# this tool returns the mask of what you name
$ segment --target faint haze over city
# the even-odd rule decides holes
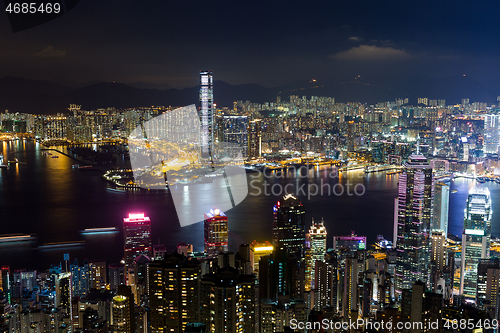
[[[442,1],[438,2],[396,1],[373,2],[363,1],[337,2],[274,1],[270,2],[237,2],[221,1],[213,2],[183,1],[154,2],[89,0],[81,2],[72,10],[58,19],[25,31],[12,34],[6,14],[0,22],[0,75],[53,81],[70,85],[82,85],[99,81],[118,81],[142,87],[158,89],[192,87],[198,85],[198,69],[212,69],[219,79],[234,84],[256,83],[271,88],[303,80],[319,79],[330,82],[343,82],[359,76],[366,82],[393,86],[399,79],[417,76],[440,78],[466,75],[475,78],[488,89],[495,92],[500,89],[496,79],[500,73],[499,64],[500,45],[497,41],[500,30],[500,22],[497,15],[500,4],[492,1],[478,2]]]

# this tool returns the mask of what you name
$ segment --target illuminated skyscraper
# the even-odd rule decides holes
[[[305,210],[300,200],[291,194],[287,194],[281,198],[273,208],[274,213],[273,234],[273,243],[276,250],[284,250],[300,259],[304,258],[305,242]]]
[[[436,182],[434,189],[434,199],[433,208],[432,225],[431,230],[442,230],[447,237],[448,229],[448,220],[449,204],[449,200],[450,188],[448,184],[441,182]]]
[[[209,332],[225,332],[229,333],[246,332],[255,332],[256,313],[255,312],[255,275],[251,274],[240,274],[236,268],[232,267],[225,267],[212,274],[206,274],[201,278],[200,287],[200,321],[206,325]]]
[[[71,307],[72,292],[71,281],[71,272],[66,272],[64,273],[60,273],[56,274],[55,279],[56,299],[55,303],[56,307],[61,307],[66,309],[69,314]]]
[[[193,322],[199,322],[200,318],[199,285],[199,279],[201,272],[201,267],[199,262],[193,258],[187,258],[175,252],[166,255],[164,259],[160,261],[152,261],[149,266],[149,286],[150,308],[150,332],[154,333],[163,332],[183,332],[187,324]]]
[[[466,298],[475,300],[477,289],[477,272],[479,259],[489,258],[490,254],[491,232],[491,198],[488,188],[473,188],[469,193],[464,216],[464,230],[462,236],[462,251],[461,280],[460,291]]]
[[[228,221],[227,217],[223,212],[216,208],[210,210],[210,212],[205,213],[204,218],[204,233],[205,251],[208,256],[217,255],[221,252],[228,252]]]
[[[262,142],[261,129],[262,119],[257,119],[249,122],[248,131],[248,158],[257,158],[261,157],[261,151]]]
[[[429,251],[430,244],[429,243],[432,201],[432,168],[425,157],[419,154],[417,149],[417,154],[412,154],[404,165],[404,170],[399,179],[397,217],[397,249],[395,287],[396,296],[399,300],[403,289],[411,289],[413,285],[416,281],[428,282],[430,256]]]
[[[214,117],[213,94],[213,76],[212,71],[200,71],[200,102],[199,113],[201,125],[201,151],[202,157],[208,158],[212,158],[214,139]]]
[[[315,281],[315,261],[325,261],[326,250],[327,232],[323,220],[318,223],[314,223],[314,219],[313,221],[308,234],[306,236],[307,249],[306,262],[306,285],[305,287],[307,291],[309,286],[314,290],[316,286]]]
[[[130,326],[131,324],[129,300],[128,297],[122,295],[118,295],[113,297],[112,306],[112,316],[113,332],[131,332]]]
[[[480,259],[478,266],[478,279],[476,303],[479,308],[486,311],[490,314],[490,318],[497,320],[499,319],[500,303],[500,258],[493,258],[491,259]]]
[[[85,259],[82,266],[79,266],[78,259],[77,261],[76,257],[72,265],[70,265],[70,270],[72,274],[72,281],[73,295],[76,296],[83,297],[90,290],[91,274],[91,268],[87,260]]]
[[[485,115],[484,126],[484,141],[485,139],[484,152],[487,153],[498,153],[498,148],[500,144],[500,115]]]
[[[151,222],[149,218],[144,216],[144,213],[130,213],[128,218],[124,218],[124,224],[123,228],[124,232],[124,241],[125,263],[126,269],[133,267],[135,256],[144,255],[150,258],[152,250],[151,231]]]
[[[243,159],[247,157],[248,145],[248,116],[222,116],[222,140],[224,144],[224,151],[226,156],[231,157],[237,157],[241,151]]]
[[[259,243],[255,240],[250,244],[250,248],[252,252],[253,250],[253,270],[256,275],[258,275],[259,269],[259,263],[261,258],[268,255],[271,255],[274,249],[273,245],[268,241],[262,242],[264,243]]]

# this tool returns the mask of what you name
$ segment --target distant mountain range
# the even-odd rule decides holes
[[[430,99],[446,99],[447,104],[460,103],[462,98],[469,98],[471,102],[497,103],[496,98],[500,93],[489,89],[471,77],[455,76],[441,79],[425,77],[416,77],[382,83],[366,82],[359,80],[341,82],[301,81],[281,87],[269,88],[254,84],[232,85],[222,81],[214,81],[214,99],[218,106],[232,107],[233,101],[240,100],[259,103],[276,101],[278,94],[284,100],[288,100],[289,95],[334,97],[337,102],[360,102],[374,104],[378,102],[393,101],[397,98],[409,98],[410,104],[417,104],[417,97],[426,97]],[[70,104],[79,104],[86,110],[109,107],[126,108],[155,105],[174,106],[183,106],[198,103],[198,95],[199,87],[180,89],[150,89],[156,86],[140,82],[129,84],[101,82],[81,87],[40,80],[31,80],[15,77],[5,77],[0,79],[0,111],[7,110],[11,112],[24,112],[38,114],[52,114],[66,111]]]

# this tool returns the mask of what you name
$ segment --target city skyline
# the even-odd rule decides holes
[[[6,0],[5,19],[0,25],[0,103],[0,209],[4,223],[0,240],[0,333],[49,332],[209,333],[340,332],[427,332],[438,333],[499,328],[500,312],[500,185],[500,119],[499,46],[494,41],[500,29],[496,14],[500,4],[390,2],[270,2],[265,5],[228,2],[207,3],[169,2],[146,4],[135,1],[63,1],[63,14],[50,21],[49,5],[11,4]],[[15,21],[37,22],[31,11],[43,11],[47,22],[21,31]]]

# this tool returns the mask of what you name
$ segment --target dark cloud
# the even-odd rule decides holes
[[[495,81],[500,72],[495,65],[499,60],[500,44],[495,42],[500,32],[500,20],[496,17],[500,9],[500,2],[463,2],[449,1],[429,2],[425,7],[416,2],[406,2],[391,0],[385,2],[343,1],[308,2],[302,1],[239,2],[222,0],[215,2],[169,1],[148,2],[129,0],[86,0],[62,17],[32,29],[13,34],[6,20],[0,22],[0,74],[33,78],[53,78],[77,80],[81,82],[96,80],[130,82],[144,81],[157,84],[168,84],[175,87],[197,84],[198,69],[213,69],[217,79],[235,83],[258,83],[269,87],[322,76],[337,80],[365,73],[377,78],[400,75],[429,75],[438,77],[466,72],[481,79]]]
[[[58,58],[63,57],[66,55],[66,51],[62,50],[55,49],[53,46],[47,46],[42,50],[33,54],[36,57],[54,58]]]
[[[372,45],[359,45],[361,46],[354,47],[346,51],[340,52],[331,56],[331,58],[343,60],[399,60],[412,58],[410,54],[403,50],[389,47],[380,47]]]

